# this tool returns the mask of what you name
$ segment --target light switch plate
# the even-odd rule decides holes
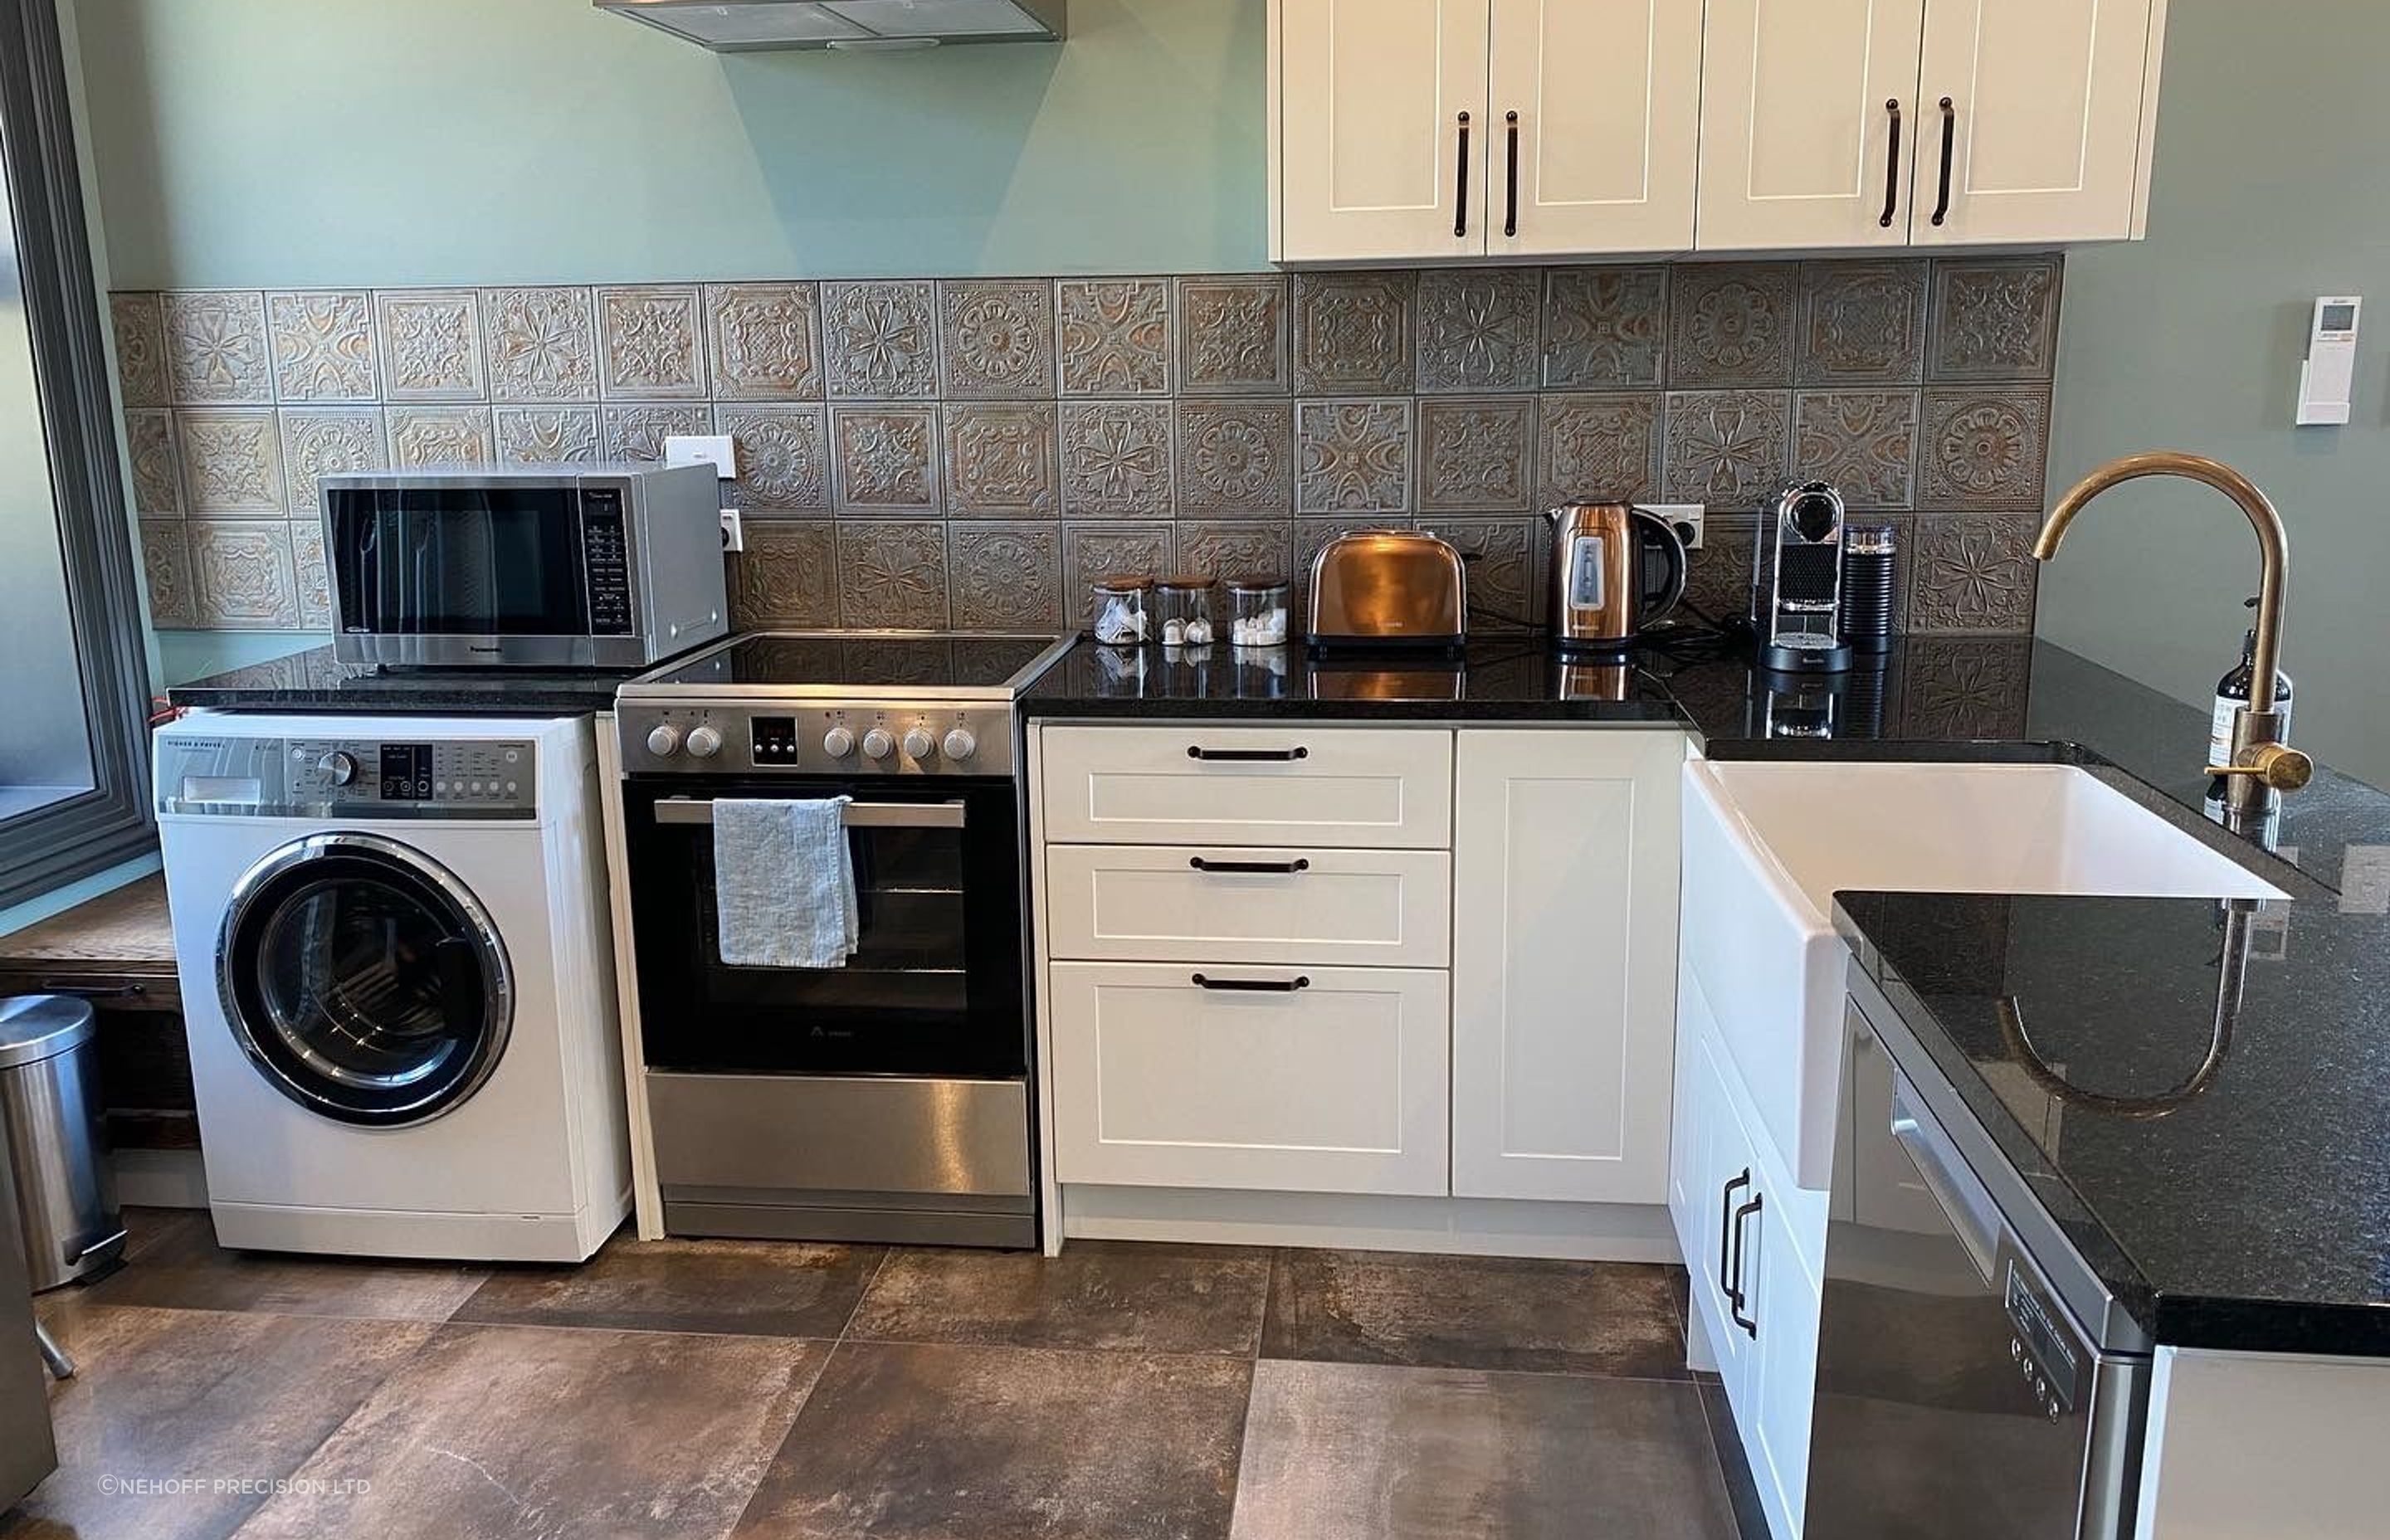
[[[1659,504],[1644,504],[1638,507],[1668,521],[1683,539],[1688,551],[1703,549],[1705,515],[1705,505]]]
[[[665,463],[670,467],[711,462],[716,467],[719,480],[732,480],[738,475],[735,442],[730,434],[712,435],[668,435],[664,441]]]
[[[744,551],[744,537],[742,509],[726,507],[720,509],[720,516],[723,547],[726,554]]]

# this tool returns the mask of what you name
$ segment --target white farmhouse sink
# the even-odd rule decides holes
[[[1755,1105],[1801,1187],[1831,1187],[1847,950],[1831,925],[1832,896],[1837,890],[2281,899],[2276,888],[2076,766],[2037,764],[1741,762],[1690,761],[1684,769],[1682,988],[1700,990]]]

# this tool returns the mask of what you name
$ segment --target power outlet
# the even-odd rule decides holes
[[[719,510],[723,548],[726,553],[741,552],[745,549],[742,510],[737,507],[723,507]]]
[[[1677,531],[1689,551],[1703,549],[1705,514],[1705,505],[1645,504],[1638,506],[1669,522]]]
[[[735,439],[727,434],[705,435],[667,435],[664,441],[665,464],[675,467],[709,462],[715,467],[719,480],[733,480],[739,474]]]

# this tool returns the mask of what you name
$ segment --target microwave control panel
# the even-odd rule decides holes
[[[585,487],[580,494],[584,566],[590,634],[601,635],[632,635],[634,628],[625,520],[621,489],[612,487]]]

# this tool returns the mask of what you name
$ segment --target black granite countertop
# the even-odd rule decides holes
[[[169,687],[168,699],[176,707],[249,711],[333,712],[399,714],[566,714],[611,710],[617,686],[637,671],[477,669],[377,669],[340,663],[329,644]]]
[[[1629,668],[1561,672],[1535,640],[1473,642],[1456,669],[1314,667],[1297,648],[1266,663],[1218,648],[1202,662],[1152,649],[1129,657],[1085,641],[1032,689],[1025,709],[1045,717],[1678,722],[1700,735],[1710,756],[2063,760],[2093,766],[2175,821],[2242,853],[2292,898],[2233,915],[2214,901],[1840,893],[1835,920],[1920,1043],[2126,1307],[2162,1344],[2390,1356],[2390,918],[2384,914],[2390,854],[2390,794],[2327,770],[2285,802],[2271,839],[2294,872],[2204,820],[2206,715],[2061,648],[2027,641],[1915,638],[1899,645],[1881,668],[1822,683],[1766,676],[1739,657],[1642,655]],[[2232,1001],[2218,1046],[2218,994]]]

